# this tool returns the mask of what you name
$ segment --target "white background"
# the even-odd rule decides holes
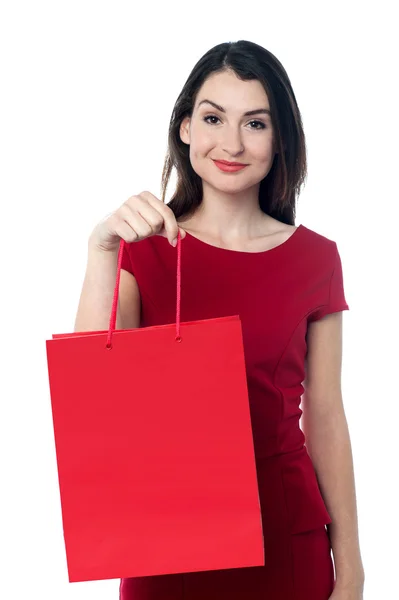
[[[346,298],[351,310],[344,312],[343,394],[354,454],[362,555],[366,574],[365,600],[397,597],[398,521],[398,305],[398,121],[394,2],[255,2],[240,4],[208,2],[167,2],[163,4],[100,1],[26,2],[15,0],[0,13],[1,101],[1,389],[0,598],[5,599],[109,600],[118,598],[119,580],[68,584],[67,578],[47,370],[45,342],[53,333],[72,332],[85,268],[88,235],[97,222],[116,209],[131,195],[148,189],[158,197],[170,115],[178,93],[195,63],[209,48],[221,42],[248,39],[264,46],[277,56],[289,74],[303,118],[309,154],[309,177],[298,204],[297,224],[301,223],[336,241],[341,254]]]

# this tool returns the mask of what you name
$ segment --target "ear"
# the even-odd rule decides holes
[[[181,123],[179,132],[182,142],[188,145],[190,144],[190,117],[186,116]]]

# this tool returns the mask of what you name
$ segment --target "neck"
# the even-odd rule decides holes
[[[206,232],[210,237],[228,242],[252,239],[264,233],[266,221],[271,220],[259,207],[259,185],[255,188],[234,194],[226,193],[207,187],[204,183],[202,203],[195,213],[187,221],[181,220],[182,227],[197,233]]]

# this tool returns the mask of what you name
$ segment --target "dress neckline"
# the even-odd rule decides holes
[[[199,239],[187,231],[186,232],[186,239],[190,240],[196,244],[223,254],[228,255],[256,256],[260,256],[281,251],[291,244],[297,236],[298,232],[304,228],[304,227],[301,223],[290,236],[283,242],[272,248],[265,250],[257,252],[251,252],[228,249],[217,246],[214,245]]]

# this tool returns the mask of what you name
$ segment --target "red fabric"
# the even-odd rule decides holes
[[[299,600],[301,596],[300,559],[295,557],[304,538],[310,545],[315,538],[325,547],[308,576],[314,577],[314,590],[320,577],[331,585],[331,557],[325,546],[327,537],[319,534],[331,520],[321,495],[313,465],[306,449],[304,435],[299,426],[301,398],[305,376],[306,336],[308,323],[331,313],[349,309],[344,293],[342,268],[337,243],[300,224],[286,242],[270,250],[258,253],[248,253],[218,248],[201,241],[188,233],[182,243],[182,281],[181,322],[239,314],[242,322],[247,378],[265,543],[266,567],[168,576],[161,578],[132,578],[121,581],[121,600],[207,599],[252,600],[263,598],[282,600],[292,598],[292,584]],[[121,267],[134,274],[140,289],[142,305],[141,326],[145,327],[175,322],[176,292],[176,251],[164,237],[154,236],[143,241],[126,245]],[[327,600],[328,594],[315,591],[313,595],[303,593],[307,600]],[[305,532],[313,532],[313,536],[299,537]]]
[[[327,531],[322,527],[293,535],[289,544],[284,536],[276,537],[266,557],[265,567],[253,567],[242,569],[224,570],[162,576],[148,578],[126,579],[121,580],[120,589],[120,598],[124,600],[276,600],[328,600],[334,588],[334,571],[330,553],[330,543]]]

